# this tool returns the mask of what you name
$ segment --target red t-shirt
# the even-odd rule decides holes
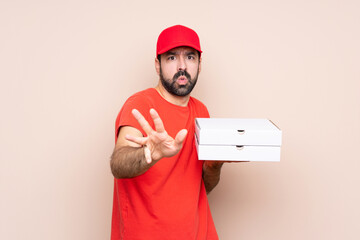
[[[149,111],[152,107],[157,111],[163,122],[167,133],[174,138],[179,131],[184,128],[188,130],[188,134],[179,153],[170,158],[163,158],[142,175],[133,178],[121,179],[115,179],[111,240],[118,240],[122,239],[127,240],[169,240],[173,239],[186,240],[213,240],[218,238],[211,214],[202,177],[202,171],[203,161],[198,160],[194,140],[194,117],[209,117],[207,109],[200,101],[191,97],[187,106],[183,107],[172,104],[164,99],[153,87],[135,94],[128,99],[122,108],[116,120],[115,132],[116,136],[120,126],[131,126],[140,130],[144,136],[147,136],[131,113],[132,108],[138,109],[154,129],[154,125]]]

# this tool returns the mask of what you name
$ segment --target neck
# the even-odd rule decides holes
[[[182,96],[178,96],[170,94],[163,86],[160,81],[159,81],[158,85],[155,88],[164,99],[171,103],[175,105],[181,106],[186,107],[189,101],[190,95]]]

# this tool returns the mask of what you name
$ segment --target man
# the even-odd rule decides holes
[[[170,239],[193,240],[209,240],[218,239],[208,203],[207,194],[218,184],[222,162],[202,161],[198,160],[194,141],[195,117],[210,117],[207,108],[201,102],[189,95],[196,84],[201,68],[201,50],[198,35],[191,29],[180,25],[176,25],[164,30],[158,37],[155,65],[159,78],[158,86],[137,93],[130,97],[123,106],[116,120],[116,145],[111,158],[111,169],[115,179],[111,240],[128,239],[165,240]]]

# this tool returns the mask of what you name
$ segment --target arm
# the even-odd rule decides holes
[[[126,135],[130,135],[140,137],[142,137],[142,133],[137,129],[132,127],[126,126],[121,127],[119,132],[118,137],[115,148],[111,157],[110,166],[111,166],[111,170],[115,178],[128,178],[135,177],[142,174],[148,170],[155,162],[151,164],[147,164],[145,157],[145,151],[144,147],[140,145],[127,140],[125,139]]]
[[[164,128],[162,121],[157,112],[153,109],[150,110],[150,114],[154,122],[155,130],[154,130],[140,113],[135,109],[131,112],[147,135],[145,138],[138,129],[131,127],[125,126],[120,129],[117,142],[113,154],[112,154],[110,163],[112,172],[115,178],[129,178],[138,176],[144,173],[157,162],[164,157],[171,157],[178,153],[187,134],[187,129],[180,130],[174,139],[168,135]]]
[[[203,168],[203,179],[205,187],[207,194],[211,192],[216,186],[219,182],[220,181],[220,177],[221,169],[224,163],[240,163],[249,162],[247,161],[204,161]]]
[[[205,187],[207,193],[210,193],[215,187],[218,183],[220,179],[220,175],[222,166],[224,162],[212,161],[204,161],[203,168],[203,179]]]

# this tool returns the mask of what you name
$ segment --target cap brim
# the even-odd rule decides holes
[[[202,53],[201,49],[198,49],[198,47],[194,45],[190,44],[180,43],[176,43],[172,45],[167,47],[168,48],[165,48],[158,52],[157,54],[160,55],[172,49],[179,47],[190,47],[200,52],[201,53]]]

